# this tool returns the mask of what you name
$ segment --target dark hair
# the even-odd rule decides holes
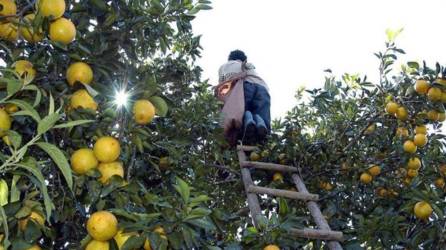
[[[247,59],[247,57],[243,51],[239,50],[235,50],[231,52],[230,53],[228,59],[229,60],[239,60],[243,62],[245,62]]]

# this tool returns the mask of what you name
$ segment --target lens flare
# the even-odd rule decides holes
[[[125,90],[121,90],[117,92],[116,91],[115,98],[115,103],[118,107],[125,106],[127,104],[129,95],[128,94]]]

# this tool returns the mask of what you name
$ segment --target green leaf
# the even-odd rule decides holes
[[[36,92],[36,96],[33,104],[33,107],[35,107],[40,103],[42,94],[41,93],[40,89],[35,85],[27,85],[22,89],[27,90],[34,90]]]
[[[279,204],[279,214],[283,216],[286,216],[288,213],[288,205],[286,199],[280,197],[278,198]]]
[[[121,249],[124,250],[142,249],[142,247],[144,243],[145,239],[144,237],[136,236],[131,236],[128,240],[127,239]]]
[[[196,220],[191,220],[187,221],[187,223],[201,228],[203,229],[212,231],[216,229],[215,225],[210,221],[206,219],[194,219]]]
[[[0,206],[4,206],[9,203],[8,202],[9,188],[7,183],[4,179],[0,179]]]
[[[76,121],[72,121],[54,126],[54,128],[60,129],[61,128],[69,128],[73,127],[90,123],[95,122],[95,120],[74,120]]]
[[[59,168],[63,175],[67,183],[67,184],[71,191],[73,186],[72,171],[68,162],[65,156],[61,150],[56,146],[55,145],[43,142],[39,142],[35,144],[38,146],[48,154],[53,160]]]
[[[90,95],[94,98],[95,97],[99,94],[99,93],[88,84],[86,84],[82,83],[82,84]]]
[[[186,218],[184,218],[185,221],[195,219],[204,217],[210,214],[212,211],[208,209],[204,208],[195,208],[197,209],[193,209]]]
[[[38,127],[37,131],[39,135],[43,134],[52,128],[55,124],[60,118],[60,114],[56,113],[52,113],[44,118],[38,123]]]
[[[22,85],[23,86],[21,82],[15,79],[7,79],[7,92],[8,96],[12,96],[22,89]]]
[[[12,179],[11,187],[10,202],[13,203],[20,200],[20,192],[18,188],[17,187],[17,183],[21,177],[20,175],[14,175]]]
[[[103,0],[90,0],[90,1],[94,7],[95,7],[102,11],[106,11],[107,9],[107,5],[105,1]]]
[[[194,207],[200,204],[209,200],[211,199],[206,195],[200,195],[195,197],[194,197],[190,199],[189,205],[190,207]]]
[[[50,198],[48,194],[47,187],[47,185],[43,176],[39,169],[38,170],[36,165],[32,166],[28,165],[26,165],[26,162],[21,164],[17,164],[15,165],[19,167],[22,168],[30,172],[36,177],[40,184],[40,189],[44,199],[45,208],[46,212],[46,217],[48,221],[51,216],[51,211],[56,208],[55,207]]]
[[[35,121],[39,122],[41,119],[38,113],[31,105],[26,102],[22,100],[13,99],[15,100],[10,100],[6,102],[9,103],[17,105],[23,111],[21,111],[14,113],[14,116],[19,115],[28,115],[32,117]]]
[[[415,62],[411,61],[413,62],[408,62],[407,65],[411,68],[417,69],[417,71],[420,67],[418,63],[419,62]]]
[[[200,4],[195,7],[198,8],[200,10],[210,10],[213,8],[209,5],[205,4]]]
[[[4,209],[3,206],[0,206],[0,216],[3,227],[3,232],[5,236],[3,242],[3,244],[6,250],[10,246],[9,237],[9,231],[7,217]]]
[[[168,106],[164,99],[158,96],[153,96],[149,98],[149,101],[154,105],[156,110],[156,114],[162,117],[165,117],[167,114],[168,110]]]
[[[176,190],[181,196],[185,204],[187,204],[189,200],[190,196],[190,188],[188,184],[184,181],[178,177],[176,177],[178,185],[174,185],[174,186]]]
[[[6,134],[11,142],[13,147],[16,149],[20,148],[21,143],[22,141],[22,137],[19,133],[15,132],[17,131],[9,130]]]
[[[52,95],[53,94],[50,94],[50,98],[49,107],[48,115],[50,115],[54,113],[55,107],[54,103],[54,99]]]

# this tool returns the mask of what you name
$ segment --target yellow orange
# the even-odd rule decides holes
[[[72,42],[75,38],[76,34],[76,28],[74,24],[68,19],[64,18],[60,18],[50,24],[49,36],[52,41],[61,43],[67,45]]]
[[[445,179],[441,177],[440,177],[436,179],[434,183],[436,187],[442,189],[440,188],[444,188],[445,184]]]
[[[272,244],[266,246],[262,249],[265,250],[280,250],[279,246]]]
[[[106,241],[111,239],[115,236],[118,231],[118,221],[116,217],[111,213],[107,211],[99,211],[94,213],[93,213],[87,222],[87,230],[90,236],[94,239],[100,241]]]
[[[426,94],[428,92],[430,85],[428,81],[424,80],[417,80],[415,85],[415,89],[418,94]]]
[[[8,41],[13,42],[17,41],[19,33],[18,32],[18,26],[14,23],[10,22],[6,22],[4,23],[0,23],[0,38],[1,38]]]
[[[280,172],[276,172],[273,176],[273,181],[283,181],[283,176]]]
[[[427,143],[428,140],[426,135],[424,134],[416,134],[414,138],[414,141],[413,141],[416,146],[420,147],[424,147]]]
[[[374,177],[379,175],[381,172],[381,168],[379,166],[375,165],[376,166],[371,166],[368,170],[368,171],[370,174],[370,175],[374,176]]]
[[[4,109],[0,109],[0,137],[3,137],[6,133],[11,127],[12,122],[10,116]]]
[[[111,162],[109,163],[100,163],[98,167],[99,172],[100,170],[101,176],[99,180],[99,181],[104,184],[108,183],[110,178],[115,175],[119,176],[123,178],[124,176],[124,170],[123,166],[121,162]]]
[[[46,17],[52,17],[53,19],[57,19],[63,16],[64,13],[66,8],[65,0],[39,0],[37,3],[39,13],[43,16]]]
[[[250,160],[253,161],[258,161],[262,158],[261,157],[257,152],[253,151],[254,152],[251,152],[250,156]]]
[[[396,103],[391,101],[387,103],[385,109],[388,114],[396,114],[397,110],[398,112],[399,105]]]
[[[431,110],[427,112],[427,118],[431,121],[436,122],[434,121],[438,121],[439,116],[437,111],[435,110]]]
[[[442,103],[446,103],[446,92],[443,91],[441,97],[441,101]]]
[[[5,109],[7,112],[7,113],[11,114],[17,112],[19,109],[17,105],[8,103],[7,105],[6,103]]]
[[[33,65],[30,61],[24,60],[19,60],[14,63],[14,67],[15,71],[20,77],[34,79],[36,75],[36,71],[33,66]]]
[[[407,128],[402,127],[398,127],[396,133],[397,136],[400,137],[407,137],[409,136],[409,132]]]
[[[414,157],[410,158],[407,165],[409,169],[419,169],[421,166],[421,160],[417,157]]]
[[[95,168],[98,166],[98,161],[95,156],[93,150],[87,148],[83,148],[78,150],[77,150],[72,154],[70,162],[71,162],[71,166],[73,170],[76,174],[82,175]]]
[[[427,127],[424,125],[418,125],[417,127],[416,125],[415,132],[417,134],[427,134]]]
[[[90,66],[87,64],[83,62],[77,62],[72,64],[71,64],[67,70],[66,75],[67,80],[70,86],[72,86],[77,82],[79,82],[85,84],[89,84],[92,82],[93,78],[93,72]]]
[[[138,100],[134,103],[133,108],[133,117],[136,123],[141,125],[145,125],[151,122],[153,119],[155,115],[155,108],[151,102],[147,100]]]
[[[419,201],[421,202],[417,202],[414,207],[414,213],[417,218],[423,220],[425,220],[429,218],[433,211],[432,207],[431,206],[428,202],[424,201]]]
[[[427,95],[428,99],[434,102],[439,101],[440,101],[442,96],[442,92],[441,89],[440,89],[436,87],[433,87],[429,89]]]
[[[408,169],[407,172],[407,176],[411,178],[413,178],[417,176],[418,176],[418,170],[416,169]]]
[[[12,0],[0,0],[0,4],[2,7],[0,11],[0,16],[9,16],[16,15],[17,9],[17,7],[14,1]]]
[[[404,143],[403,147],[404,151],[411,154],[415,153],[417,149],[417,147],[413,141],[409,140],[408,140]]]
[[[108,136],[104,136],[104,137],[99,138],[94,145],[93,150],[96,157],[100,162],[107,163],[112,162],[117,160],[120,154],[120,150],[121,150],[119,141],[116,139],[112,137]]]
[[[362,173],[360,177],[360,181],[365,184],[367,184],[371,183],[373,179],[372,175],[369,174],[365,172],[363,173]]]
[[[110,249],[109,242],[107,241],[103,241],[91,240],[87,245],[85,249],[86,250],[108,250]]]
[[[74,109],[81,108],[86,109],[90,109],[96,111],[98,107],[98,105],[91,95],[84,89],[80,89],[73,94],[70,99],[70,108]]]
[[[397,119],[402,120],[400,121],[404,121],[408,119],[408,113],[406,109],[407,108],[402,107],[399,107],[395,115]]]
[[[44,37],[43,32],[41,27],[36,28],[37,30],[33,27],[33,21],[35,17],[35,15],[33,14],[29,14],[24,17],[25,24],[22,24],[22,26],[20,26],[19,31],[22,37],[27,41],[31,43],[33,43],[40,42]]]

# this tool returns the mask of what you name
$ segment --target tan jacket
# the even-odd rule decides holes
[[[236,60],[231,60],[224,64],[219,68],[219,83],[227,82],[230,79],[235,75],[236,75],[244,71],[248,74],[244,80],[253,83],[259,84],[263,86],[269,91],[269,89],[266,83],[257,73],[253,64],[249,63],[244,63],[240,61]]]

